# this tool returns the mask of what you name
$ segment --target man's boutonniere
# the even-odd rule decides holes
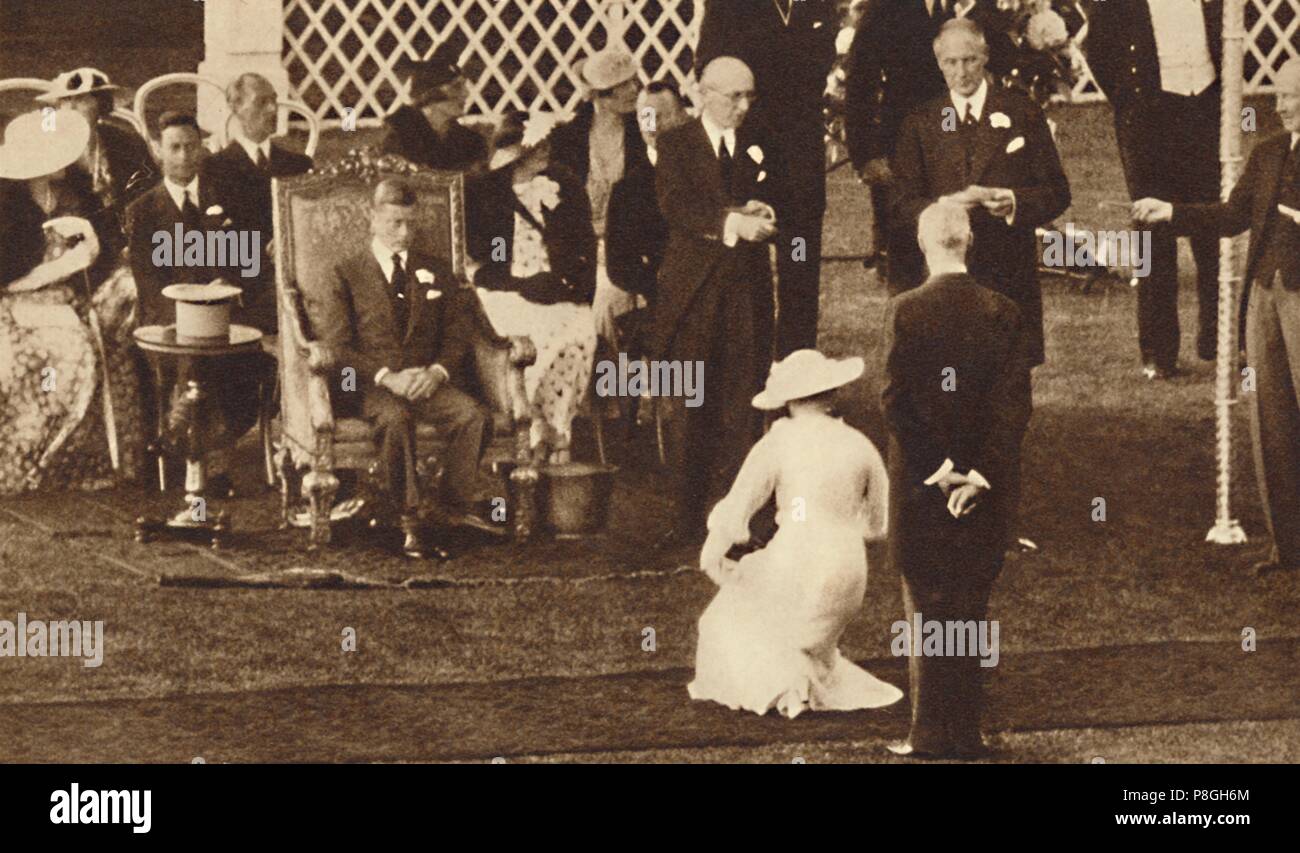
[[[993,112],[989,118],[991,126],[995,128],[1011,128],[1011,123],[1010,118],[1005,114],[1001,112]]]
[[[219,205],[211,205],[205,210],[205,215],[209,217],[223,217],[224,215],[224,209]],[[227,227],[233,224],[232,220],[228,217],[222,218],[221,227]]]
[[[747,148],[747,153],[752,160],[757,164],[761,164],[764,159],[764,153],[760,146],[756,145],[752,145]]]

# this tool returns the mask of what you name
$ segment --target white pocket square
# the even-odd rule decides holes
[[[1013,153],[1023,148],[1025,144],[1025,140],[1023,136],[1017,136],[1007,145],[1005,150],[1007,154]]]

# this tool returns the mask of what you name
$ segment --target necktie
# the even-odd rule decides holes
[[[391,282],[394,297],[395,315],[400,335],[404,338],[409,319],[409,306],[407,296],[407,278],[402,265],[401,255],[395,252],[392,257],[393,265],[393,272]]]
[[[721,169],[724,186],[729,194],[730,193],[732,180],[733,168],[733,160],[731,152],[728,146],[726,137],[722,136],[719,143],[718,158]]]
[[[199,210],[194,200],[190,189],[185,189],[183,195],[183,201],[181,209],[182,217],[186,230],[199,230],[200,224]]]
[[[973,158],[978,122],[974,116],[973,106],[968,102],[965,106],[965,112],[960,125],[959,135],[962,143],[968,171]]]
[[[258,147],[257,152],[257,157],[255,163],[256,167],[262,172],[267,172],[269,167],[269,163],[267,158],[262,149]]]

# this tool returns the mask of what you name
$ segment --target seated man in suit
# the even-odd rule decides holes
[[[405,555],[418,559],[429,553],[445,558],[445,552],[425,544],[419,530],[420,489],[416,473],[416,423],[431,423],[447,441],[444,484],[451,523],[493,532],[502,530],[485,520],[474,499],[476,474],[492,421],[484,408],[454,385],[472,348],[474,290],[462,287],[447,264],[412,247],[417,212],[415,191],[400,179],[388,179],[376,186],[371,205],[371,241],[337,266],[328,287],[308,297],[307,310],[314,332],[342,370],[353,369],[364,415],[376,425],[382,449],[382,474],[389,497],[401,500]]]
[[[221,188],[200,173],[204,151],[197,121],[191,113],[167,112],[159,121],[162,180],[126,208],[129,259],[137,287],[139,325],[167,325],[175,322],[175,308],[161,291],[170,284],[222,282],[243,288],[256,279],[262,257],[258,236],[241,232],[227,214]],[[173,387],[182,392],[191,370],[212,372],[203,378],[216,403],[208,419],[207,445],[214,448],[232,444],[257,421],[259,386],[269,374],[274,360],[260,352],[216,363],[201,358],[181,368],[178,377],[166,377],[157,394],[169,395]],[[170,416],[154,449],[174,455],[183,448],[183,437],[194,415],[176,393]],[[212,231],[234,236],[245,251],[223,251],[215,258],[208,249],[217,244]],[[232,310],[232,323],[257,325],[246,301]],[[196,253],[187,238],[178,246],[175,234],[190,235],[197,231],[204,239]]]
[[[273,245],[271,179],[304,174],[314,166],[311,158],[272,143],[277,121],[277,93],[269,81],[257,73],[243,73],[231,82],[226,92],[228,105],[235,118],[236,129],[232,139],[223,150],[208,158],[204,167],[206,175],[222,190],[231,207],[230,215],[238,228],[259,231],[264,252],[260,273],[255,279],[245,283],[244,305],[253,325],[268,333],[275,333],[277,324],[274,269],[271,263]]]

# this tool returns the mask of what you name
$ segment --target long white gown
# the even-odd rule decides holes
[[[747,539],[749,518],[776,490],[778,532],[765,548],[745,556],[727,573],[715,597],[700,618],[695,678],[687,688],[691,697],[764,714],[774,707],[791,719],[805,710],[851,710],[886,706],[900,699],[903,691],[875,677],[842,656],[837,645],[843,630],[861,609],[868,577],[864,538],[882,538],[887,524],[888,478],[879,452],[864,435],[830,415],[810,413],[778,420],[750,452],[731,490],[709,515],[706,551],[720,552]]]

